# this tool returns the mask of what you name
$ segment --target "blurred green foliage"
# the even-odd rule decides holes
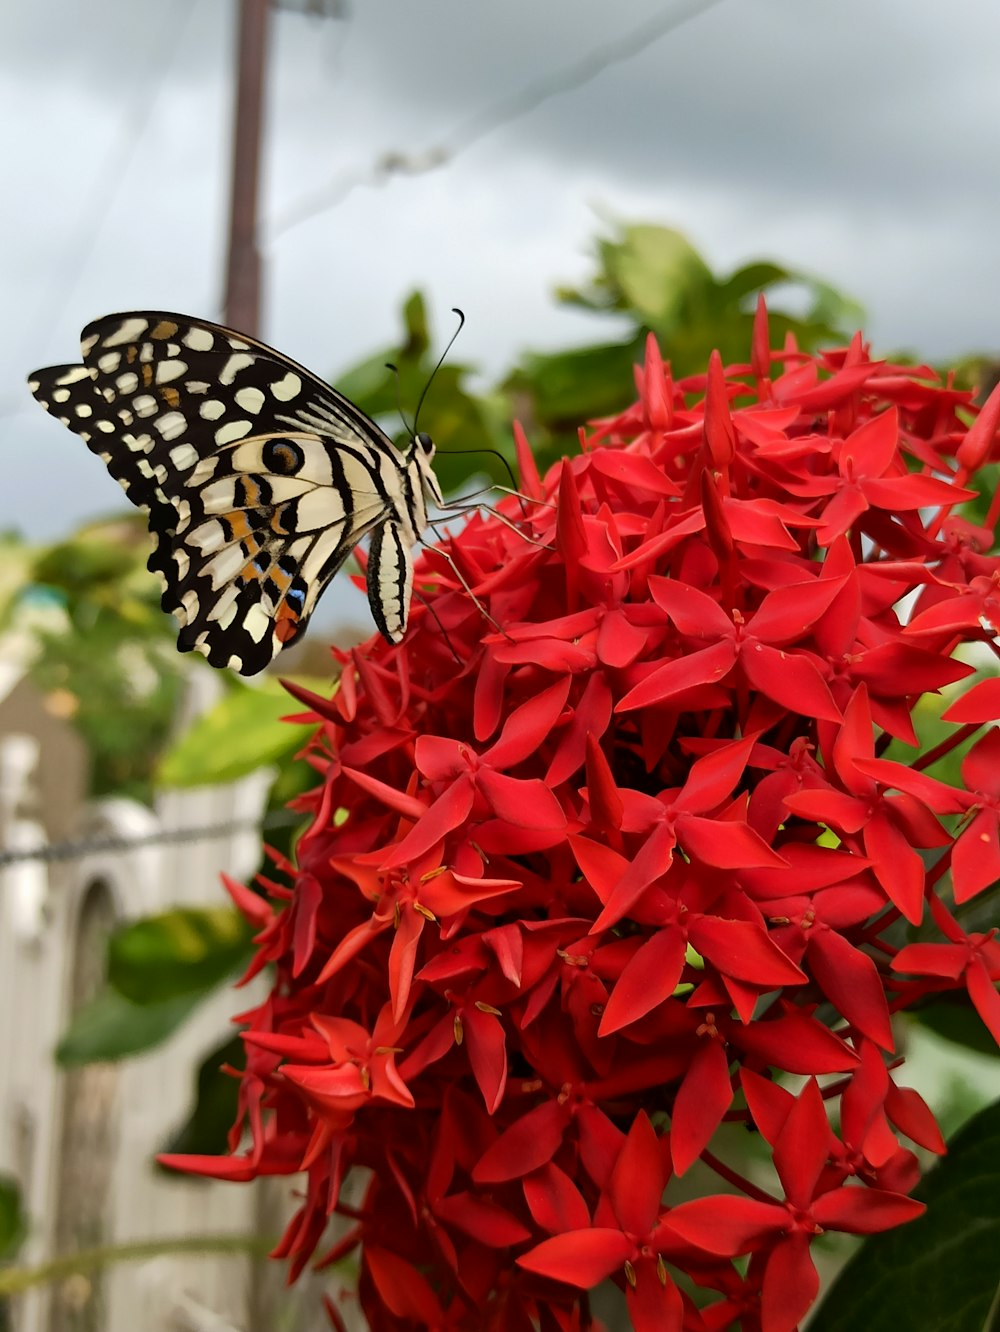
[[[156,772],[158,784],[173,788],[187,788],[232,782],[267,765],[288,763],[311,733],[312,727],[303,730],[283,719],[302,710],[275,678],[271,677],[252,687],[238,682],[211,710],[195,720],[161,757]],[[296,678],[299,682],[329,693],[329,683]]]
[[[501,463],[483,453],[477,460],[448,450],[495,449],[512,461],[510,417],[521,419],[542,468],[576,445],[578,427],[586,421],[618,411],[635,363],[642,360],[646,334],[653,331],[677,378],[704,371],[710,352],[717,347],[727,363],[747,358],[757,295],[767,294],[773,344],[793,334],[804,351],[845,339],[863,322],[863,309],[819,279],[763,259],[718,276],[681,232],[652,224],[630,224],[595,244],[595,270],[585,286],[556,288],[557,301],[593,315],[599,338],[592,344],[556,352],[530,352],[491,390],[474,397],[464,385],[471,369],[450,360],[439,369],[427,397],[430,430],[439,451],[434,464],[446,492],[457,490],[471,473],[484,473],[501,482],[507,479]],[[416,405],[436,363],[423,296],[414,291],[403,304],[403,338],[399,345],[371,356],[336,377],[337,387],[404,444],[410,431],[397,429],[399,404]],[[388,361],[398,367],[398,378],[385,367]]]
[[[157,1002],[135,1003],[109,986],[76,1012],[56,1048],[56,1063],[65,1068],[103,1061],[115,1061],[146,1052],[163,1043],[187,1018],[206,996],[207,988],[185,994],[177,994]]]
[[[0,1262],[6,1261],[13,1257],[25,1236],[27,1227],[18,1186],[13,1178],[5,1174],[0,1174]]]
[[[564,304],[602,317],[620,331],[614,339],[563,352],[527,354],[503,382],[502,389],[511,398],[542,465],[576,446],[578,427],[586,421],[619,411],[624,387],[632,382],[632,365],[642,360],[646,333],[653,332],[676,379],[704,371],[711,351],[718,348],[725,364],[747,360],[757,295],[767,295],[772,345],[780,345],[790,332],[805,351],[845,339],[863,322],[863,309],[818,279],[766,260],[755,261],[719,276],[679,231],[651,224],[625,224],[614,237],[597,240],[595,273],[583,288],[558,287],[556,296]]]
[[[678,377],[702,370],[713,347],[728,361],[746,357],[757,294],[767,292],[773,338],[793,333],[805,350],[849,335],[862,319],[861,308],[819,280],[764,259],[725,274],[717,275],[684,236],[671,228],[628,223],[596,243],[594,272],[583,287],[557,289],[557,300],[592,314],[601,328],[594,344],[558,352],[528,352],[494,389],[474,395],[467,386],[471,368],[450,359],[437,370],[421,417],[439,448],[435,466],[446,493],[457,491],[474,474],[507,483],[509,476],[497,453],[512,462],[511,416],[522,419],[542,467],[575,445],[579,424],[618,409],[651,330]],[[150,546],[142,515],[131,514],[86,526],[64,541],[37,550],[9,537],[0,544],[0,628],[16,622],[29,625],[38,649],[30,672],[58,714],[71,718],[87,743],[92,763],[92,795],[123,794],[149,801],[157,775],[172,785],[198,784],[191,767],[194,750],[173,751],[167,767],[158,769],[181,699],[187,670],[205,668],[196,653],[184,659],[174,650],[175,626],[160,610],[160,586],[145,566]],[[367,357],[335,377],[339,389],[404,443],[414,422],[402,423],[400,403],[415,411],[437,362],[424,297],[416,291],[404,301],[400,342]],[[223,781],[226,751],[237,769],[283,760],[296,741],[264,721],[250,722],[253,694],[243,693],[243,702],[222,703],[201,782]]]
[[[173,622],[161,612],[159,583],[145,568],[150,542],[142,515],[128,515],[86,526],[64,541],[36,549],[9,537],[0,556],[5,570],[0,588],[0,626],[29,640],[28,670],[54,715],[69,718],[87,743],[91,769],[91,794],[98,796],[112,793],[150,800],[153,770],[175,722],[188,666],[175,650]]]
[[[433,352],[425,302],[421,292],[412,292],[402,307],[403,335],[400,344],[370,356],[334,378],[338,389],[378,422],[401,447],[408,444],[414,422],[403,423],[404,407],[415,413],[433,372],[434,378],[416,427],[428,429],[436,444],[435,471],[446,493],[455,492],[471,474],[486,473],[495,479],[510,480],[497,459],[474,451],[495,449],[504,434],[509,435],[509,417],[505,423],[504,406],[496,394],[472,395],[464,384],[472,369],[450,359],[434,373],[439,353]],[[449,454],[449,450],[473,450],[473,454],[458,452]]]
[[[246,1061],[246,1048],[239,1034],[226,1039],[203,1059],[195,1072],[191,1113],[186,1121],[162,1146],[163,1151],[169,1153],[220,1154],[227,1150],[228,1134],[236,1118],[240,1082],[229,1070],[243,1068]]]
[[[251,949],[251,929],[242,916],[222,905],[213,908],[181,907],[139,919],[116,930],[110,938],[108,956],[108,980],[120,994],[138,1004],[158,1003],[182,995],[207,991],[225,979],[249,960]]]
[[[155,785],[187,787],[231,781],[268,764],[276,769],[266,808],[273,815],[316,781],[314,769],[295,758],[308,733],[280,719],[302,709],[272,680],[251,687],[232,679],[217,706],[169,744],[188,669],[207,669],[200,659],[175,653],[173,622],[159,610],[159,587],[145,569],[148,541],[141,515],[85,528],[66,541],[35,551],[14,538],[0,539],[0,628],[17,627],[33,636],[38,652],[31,672],[43,691],[61,703],[88,743],[94,767],[93,794],[112,792],[148,798]],[[588,344],[560,351],[526,352],[494,388],[474,394],[469,387],[471,368],[449,358],[437,371],[419,420],[439,446],[435,466],[446,492],[456,492],[477,473],[505,483],[509,478],[499,456],[512,462],[511,417],[521,419],[542,469],[576,444],[579,425],[618,411],[630,397],[633,365],[642,360],[647,332],[654,332],[676,378],[702,373],[716,347],[726,363],[748,360],[756,296],[767,294],[772,346],[792,335],[804,351],[844,342],[864,320],[861,307],[817,278],[762,259],[718,275],[680,232],[656,225],[628,224],[596,242],[592,275],[579,288],[558,288],[556,299],[593,317],[595,336]],[[233,910],[178,910],[132,923],[116,933],[110,945],[108,990],[79,1014],[58,1049],[63,1065],[133,1055],[162,1042],[206,995],[230,979],[250,954],[249,929]],[[402,420],[401,404],[414,413],[434,369],[441,337],[432,338],[424,298],[414,291],[403,304],[400,341],[335,376],[337,387],[403,444],[415,422]],[[197,1070],[191,1116],[172,1141],[170,1150],[223,1151],[237,1084],[219,1068],[242,1058],[239,1039],[228,1038]],[[982,1026],[964,1003],[929,1004],[920,1019],[955,1042],[976,1047]],[[947,732],[937,709],[923,706],[917,720],[926,748]],[[282,854],[292,854],[296,830],[286,826],[267,838]],[[986,357],[975,357],[960,366],[961,383],[988,369]],[[950,754],[933,772],[944,780],[955,781],[957,757]],[[318,693],[329,696],[329,684],[312,684]],[[829,1327],[840,1326],[831,1304]],[[900,1232],[904,1250],[913,1229]]]
[[[1000,1299],[1000,1192],[997,1188],[997,1163],[1000,1158],[1000,1103],[983,1109],[949,1142],[948,1155],[929,1172],[913,1194],[927,1204],[927,1213],[899,1229],[869,1237],[842,1271],[809,1324],[813,1332],[851,1332],[862,1327],[868,1332],[981,1332],[996,1328]]]

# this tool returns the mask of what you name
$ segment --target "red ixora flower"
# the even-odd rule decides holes
[[[311,817],[292,864],[277,858],[278,882],[229,889],[258,932],[253,975],[272,967],[269,997],[240,1018],[249,1052],[230,1158],[168,1157],[175,1167],[230,1179],[302,1172],[301,1205],[277,1250],[298,1274],[333,1226],[320,1262],[357,1253],[359,1301],[375,1331],[595,1329],[587,1292],[600,1281],[617,1283],[638,1330],[792,1332],[818,1292],[810,1245],[828,1227],[865,1235],[915,1216],[913,1143],[942,1152],[940,1133],[918,1094],[895,1084],[891,1013],[944,989],[965,994],[1000,1037],[1000,943],[963,927],[963,907],[1000,874],[999,687],[986,678],[950,705],[948,739],[927,755],[916,749],[911,717],[919,698],[975,674],[953,654],[962,642],[997,650],[1000,559],[990,552],[997,505],[975,525],[954,511],[973,495],[971,469],[997,459],[998,397],[982,412],[928,370],[874,361],[862,341],[816,356],[770,349],[762,304],[749,363],[675,382],[650,338],[635,405],[581,436],[581,451],[539,477],[522,431],[514,431],[524,492],[448,538],[449,562],[429,550],[417,571],[423,599],[400,646],[377,639],[338,657],[342,676],[331,700],[289,686],[317,726],[305,753],[320,782],[297,806]],[[771,1151],[779,1188],[768,1194],[742,1176],[716,1132],[724,1120],[753,1126]],[[960,742],[968,748],[954,787],[923,770]],[[724,1179],[727,1191],[690,1198],[693,1176],[675,1184],[699,1162]],[[784,1073],[807,1079],[797,1096],[780,1085]]]

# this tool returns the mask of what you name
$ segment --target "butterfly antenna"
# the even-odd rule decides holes
[[[509,462],[498,449],[487,447],[480,448],[458,449],[443,448],[437,451],[448,456],[457,455],[489,454],[495,456],[501,463],[506,471],[511,482],[512,492],[517,494],[517,481]]]
[[[525,500],[530,499],[517,489],[517,481],[509,462],[499,450],[488,447],[467,449],[438,449],[439,453],[450,456],[464,454],[468,455],[477,454],[489,454],[495,456],[501,463],[505,469],[511,482],[511,488],[510,493],[518,498],[522,512],[522,516],[527,517],[527,512],[525,506]]]
[[[453,307],[453,311],[458,317],[459,323],[443,351],[430,375],[419,398],[414,419],[414,429],[413,433],[415,437],[421,409],[428,392],[435,378],[463,327],[465,322],[465,315],[458,307]]]
[[[384,367],[394,375],[396,403],[397,410],[405,431],[411,439],[415,436],[415,421],[412,430],[403,410],[401,398],[400,375],[398,368],[394,363],[386,362]]]

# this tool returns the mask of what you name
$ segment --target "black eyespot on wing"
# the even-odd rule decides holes
[[[85,441],[136,505],[147,509],[155,546],[148,565],[164,581],[163,608],[179,620],[178,648],[202,652],[211,663],[253,675],[303,632],[320,594],[363,534],[409,512],[409,530],[418,526],[409,474],[410,450],[401,456],[378,426],[360,409],[295,362],[245,334],[197,319],[163,312],[133,311],[103,317],[86,326],[81,337],[82,362],[42,369],[31,376],[30,389],[42,406]],[[396,558],[397,539],[385,542],[376,622],[391,642],[403,636],[409,597],[409,551]],[[434,452],[430,437],[421,433],[415,443],[423,465]]]
[[[263,445],[262,460],[265,467],[271,474],[290,476],[298,472],[304,464],[305,454],[301,446],[293,440],[279,437],[270,439]]]

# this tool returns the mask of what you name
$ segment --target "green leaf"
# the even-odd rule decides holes
[[[642,360],[642,340],[634,338],[627,343],[601,344],[553,354],[528,354],[504,386],[514,394],[531,394],[531,413],[549,429],[572,428],[574,435],[579,424],[589,417],[607,413],[620,407],[622,398],[621,383],[631,381],[633,364]]]
[[[235,909],[223,907],[213,909],[181,907],[162,914],[143,918],[118,930],[111,938],[108,951],[108,979],[117,991],[136,1004],[151,1005],[183,995],[198,994],[217,985],[248,960],[251,950],[249,925]]]
[[[290,758],[301,746],[309,732],[300,726],[281,721],[282,717],[302,710],[278,682],[268,680],[258,687],[237,686],[206,713],[199,717],[161,759],[157,774],[160,784],[171,787],[187,787],[228,783],[268,765]],[[329,692],[329,682],[302,681],[321,692]]]
[[[1000,1280],[1000,1101],[980,1112],[954,1137],[947,1156],[927,1176],[914,1195],[927,1202],[928,1212],[916,1221],[886,1234],[870,1237],[839,1276],[810,1325],[811,1332],[901,1332],[985,1332]]]
[[[227,1134],[237,1115],[239,1084],[238,1078],[222,1071],[223,1064],[240,1069],[245,1064],[246,1050],[243,1040],[237,1036],[228,1039],[206,1056],[198,1067],[195,1083],[195,1101],[186,1121],[160,1150],[172,1154],[185,1153],[218,1155],[227,1153]]]
[[[7,630],[19,599],[26,593],[34,556],[33,551],[17,534],[0,532],[0,629]]]
[[[603,242],[601,251],[606,271],[618,286],[627,305],[638,313],[644,322],[656,328],[661,333],[667,333],[677,326],[687,308],[703,303],[706,291],[716,284],[713,274],[698,252],[679,231],[660,226],[640,224],[625,227],[621,243]]]
[[[264,843],[294,861],[294,846],[304,830],[307,822],[305,813],[292,820],[286,820],[289,804],[299,796],[314,788],[316,784],[316,771],[307,763],[286,761],[278,767],[266,801],[265,817],[272,814],[281,814],[281,821],[276,820],[271,826],[265,826]],[[258,868],[268,874],[274,868],[266,858]]]
[[[805,283],[812,298],[812,304],[808,316],[811,323],[824,324],[832,328],[845,331],[861,328],[866,321],[866,313],[863,305],[848,297],[828,283],[817,278],[800,275],[798,280]]]
[[[451,359],[435,371],[437,355],[431,351],[432,343],[424,298],[418,290],[409,296],[403,307],[403,337],[400,344],[372,355],[334,378],[337,388],[377,422],[402,449],[409,445],[409,426],[400,427],[400,411],[412,417],[434,374],[419,425],[429,430],[437,447],[435,471],[446,495],[461,489],[472,474],[485,474],[506,484],[509,479],[502,463],[488,451],[499,448],[512,457],[508,414],[505,403],[499,417],[491,398],[471,395],[464,386],[471,368]],[[390,362],[398,369],[395,375],[385,367]]]
[[[40,550],[34,564],[33,574],[35,581],[64,589],[71,594],[98,589],[107,584],[114,585],[131,573],[135,563],[135,556],[126,546],[78,536]]]
[[[72,1067],[99,1061],[114,1061],[145,1052],[163,1042],[180,1026],[204,996],[199,993],[184,994],[153,1004],[136,1004],[109,987],[78,1012],[56,1048],[55,1058],[62,1067]]]
[[[953,912],[966,934],[977,933],[987,933],[995,929],[1000,918],[1000,881],[996,881],[967,902],[952,907]]]
[[[421,290],[415,289],[406,299],[403,306],[403,317],[406,334],[406,341],[401,353],[406,357],[420,359],[427,353],[430,347],[430,333],[425,299]]]
[[[6,1174],[0,1174],[0,1261],[9,1259],[16,1253],[27,1231],[27,1222],[23,1211],[20,1190],[17,1182],[13,1177]]]
[[[726,279],[721,282],[718,287],[722,307],[735,310],[743,300],[776,284],[797,281],[796,275],[786,268],[767,261],[757,261],[746,265],[736,270]]]
[[[1000,1051],[992,1035],[969,1000],[953,997],[943,998],[911,1012],[911,1017],[940,1037],[978,1053],[1000,1059]]]

